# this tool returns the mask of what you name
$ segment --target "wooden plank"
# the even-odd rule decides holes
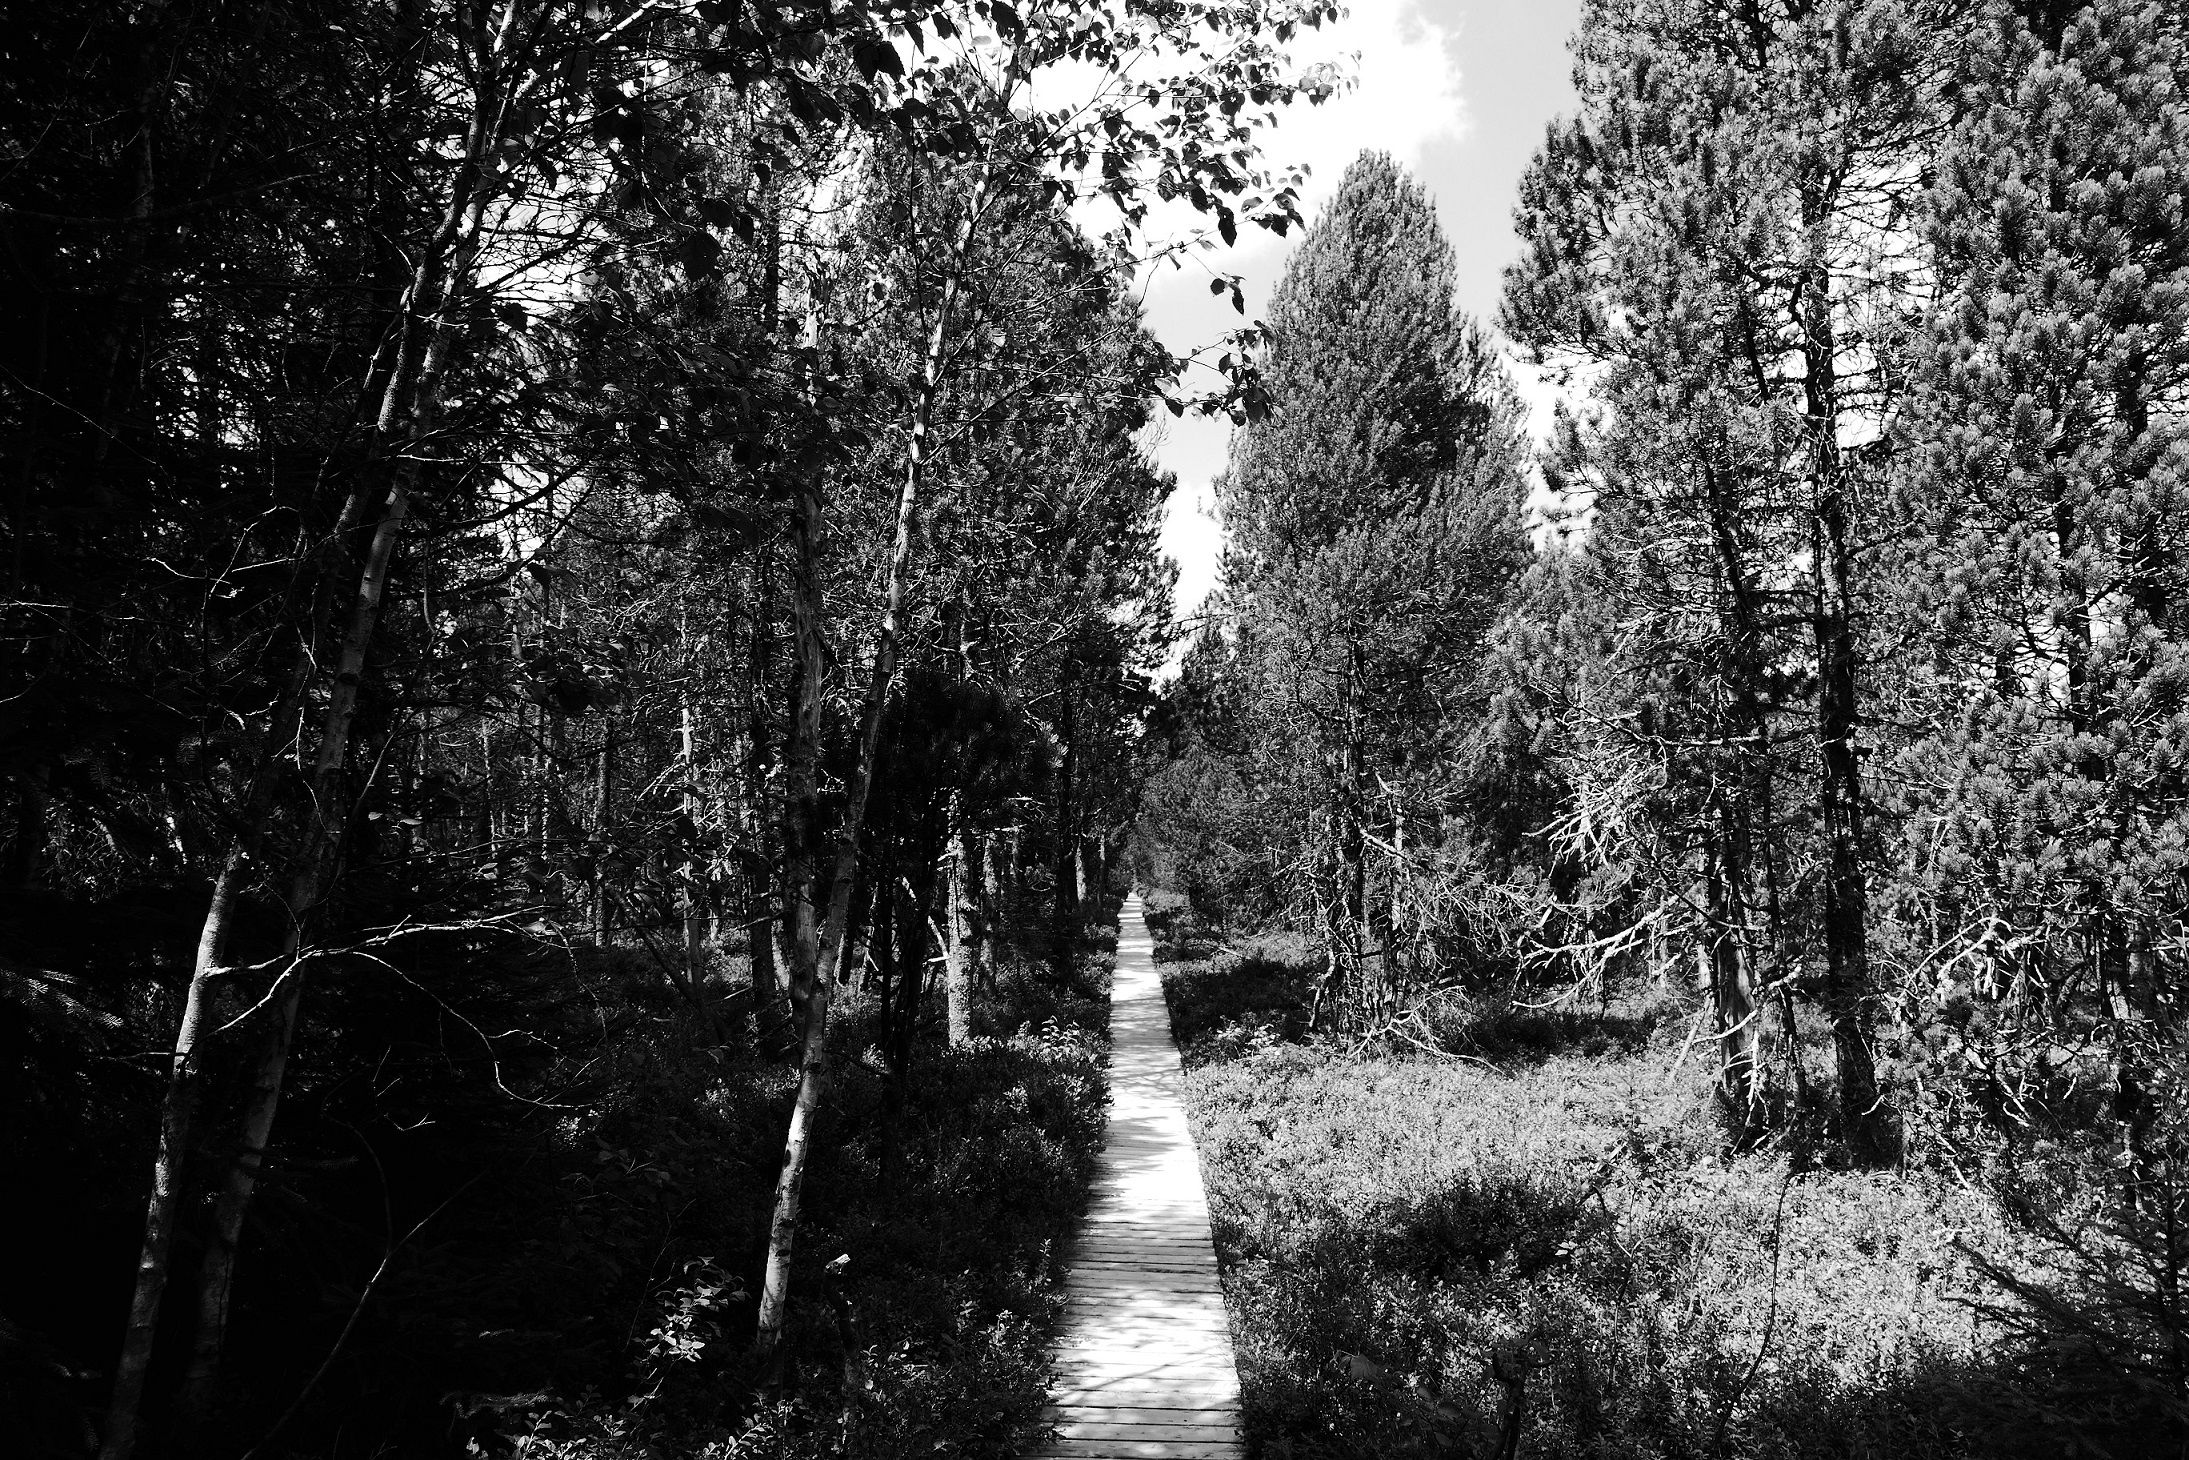
[[[1091,1404],[1072,1407],[1070,1414],[1084,1417],[1085,1422],[1156,1425],[1173,1424],[1191,1424],[1235,1426],[1242,1422],[1242,1412],[1236,1405],[1192,1408],[1121,1404],[1115,1405]],[[1051,1423],[1063,1425],[1070,1417],[1062,1411],[1052,1408],[1048,1417]]]
[[[1111,1384],[1056,1389],[1054,1398],[1057,1407],[1070,1410],[1077,1414],[1090,1415],[1102,1410],[1156,1408],[1179,1405],[1185,1402],[1183,1396],[1159,1386]],[[1196,1397],[1195,1402],[1212,1407],[1238,1406],[1241,1398],[1235,1390],[1229,1393],[1213,1392]]]
[[[1120,1378],[1143,1377],[1153,1380],[1174,1380],[1181,1385],[1211,1381],[1236,1382],[1228,1343],[1197,1345],[1181,1341],[1177,1346],[1165,1345],[1160,1353],[1154,1345],[1144,1343],[1119,1348],[1069,1347],[1058,1352],[1056,1371],[1067,1379]]]
[[[1031,1453],[1052,1460],[1191,1460],[1195,1457],[1210,1457],[1214,1460],[1233,1460],[1244,1452],[1236,1440],[1203,1441],[1168,1439],[1150,1440],[1073,1438],[1053,1441]]]
[[[1178,1440],[1214,1442],[1236,1442],[1241,1438],[1236,1419],[1230,1421],[1203,1423],[1121,1423],[1104,1421],[1080,1420],[1062,1423],[1058,1427],[1059,1438],[1067,1439],[1121,1439],[1151,1441]]]
[[[1172,1367],[1182,1370],[1189,1365],[1216,1368],[1231,1360],[1229,1333],[1208,1329],[1200,1333],[1180,1332],[1173,1343],[1160,1343],[1153,1333],[1135,1334],[1116,1344],[1067,1344],[1057,1350],[1056,1365],[1060,1372],[1081,1372],[1096,1368],[1136,1372],[1168,1373]]]

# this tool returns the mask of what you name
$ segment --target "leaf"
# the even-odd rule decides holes
[[[903,63],[895,47],[885,40],[870,36],[863,36],[854,40],[852,47],[854,63],[870,82],[879,74],[885,73],[899,79],[904,77]]]
[[[688,275],[698,276],[711,274],[718,265],[723,249],[710,233],[700,229],[693,229],[678,244],[678,260]]]

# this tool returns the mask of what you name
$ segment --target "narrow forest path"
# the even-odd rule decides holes
[[[1065,1330],[1056,1352],[1058,1375],[1051,1415],[1061,1437],[1035,1454],[1084,1460],[1185,1460],[1190,1457],[1239,1460],[1240,1393],[1200,1170],[1182,1098],[1182,1072],[1140,899],[1135,895],[1122,908],[1112,993],[1111,1107],[1089,1217],[1072,1259]]]

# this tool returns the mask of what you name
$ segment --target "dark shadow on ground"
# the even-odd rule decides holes
[[[1408,1210],[1389,1209],[1250,1228],[1231,1212],[1214,1224],[1239,1355],[1248,1436],[1254,1453],[1326,1460],[1408,1460],[1500,1454],[1518,1394],[1517,1453],[1542,1460],[1625,1457],[2001,1457],[2025,1460],[2074,1454],[2141,1460],[2178,1456],[2189,1435],[2178,1414],[2100,1373],[2063,1374],[2029,1361],[1974,1362],[1941,1354],[1901,1352],[1855,1383],[1847,1363],[1779,1341],[1763,1355],[1698,1322],[1620,1251],[1613,1222],[1574,1182],[1508,1176],[1458,1183]]]

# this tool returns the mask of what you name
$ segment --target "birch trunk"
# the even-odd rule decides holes
[[[186,1422],[205,1411],[218,1370],[242,1228],[262,1170],[296,1028],[304,981],[307,924],[331,886],[347,809],[344,783],[350,737],[365,660],[384,596],[393,552],[408,510],[408,472],[390,495],[373,538],[322,727],[319,748],[311,781],[306,844],[290,890],[291,919],[263,1040],[245,1097],[239,1146],[224,1181],[200,1275],[198,1321],[177,1410]]]
[[[500,121],[500,69],[511,44],[521,7],[512,0],[501,18],[478,83],[465,151],[438,229],[417,264],[404,300],[399,343],[381,398],[373,434],[381,460],[390,464],[390,482],[362,564],[306,784],[309,799],[290,884],[290,922],[266,1028],[243,1105],[239,1148],[224,1179],[200,1276],[197,1324],[177,1408],[185,1425],[206,1410],[218,1372],[241,1230],[258,1183],[280,1098],[301,1003],[309,926],[332,885],[349,810],[345,784],[351,738],[367,658],[385,599],[392,563],[418,480],[416,443],[431,435],[453,334],[443,317],[472,270],[488,201],[482,163],[494,152]]]
[[[245,861],[241,848],[231,851],[213,888],[171,1057],[137,1277],[111,1392],[100,1460],[125,1460],[134,1450],[139,1415],[169,1273],[182,1163],[186,1156],[202,1083],[201,1054],[214,981],[228,972],[223,965]]]
[[[971,967],[969,962],[970,922],[968,907],[970,884],[966,843],[970,835],[959,831],[960,797],[951,795],[945,838],[947,864],[945,894],[949,937],[944,974],[948,1042],[954,1047],[965,1045],[970,1036]]]
[[[883,609],[863,704],[861,732],[837,843],[826,918],[812,962],[802,1045],[801,1070],[777,1185],[754,1346],[755,1360],[771,1366],[779,1350],[785,1324],[802,1189],[814,1127],[824,1099],[827,1072],[826,1041],[830,991],[847,927],[865,809],[871,785],[888,692],[895,675],[899,628],[911,565],[917,512],[928,461],[934,409],[939,395],[948,330],[972,233],[986,205],[986,171],[974,184],[952,245],[913,403],[908,454],[897,505]],[[820,624],[814,615],[800,653],[812,653],[801,667],[810,696],[801,711],[818,741]],[[818,562],[805,564],[814,609],[818,609]],[[817,481],[810,492],[813,527],[819,526],[819,487]],[[811,923],[811,881],[798,889]],[[810,532],[801,543],[810,554],[818,545]]]

